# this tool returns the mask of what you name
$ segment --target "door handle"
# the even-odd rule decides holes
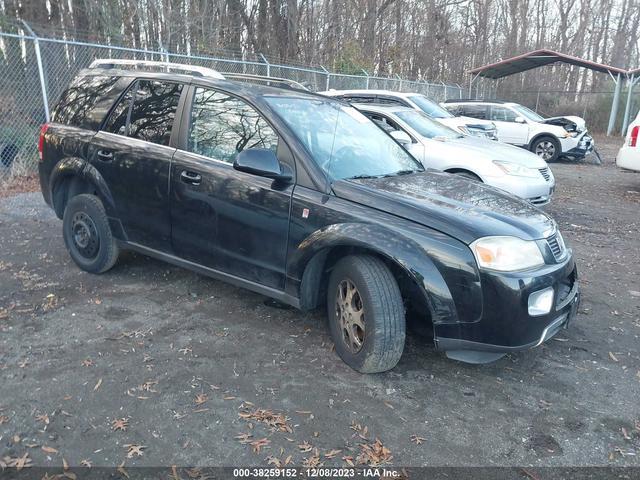
[[[103,150],[98,150],[97,154],[99,159],[103,161],[111,161],[113,158],[113,154],[111,151]]]
[[[194,185],[199,185],[202,179],[201,175],[195,172],[189,171],[182,171],[180,177],[183,182],[186,183]]]

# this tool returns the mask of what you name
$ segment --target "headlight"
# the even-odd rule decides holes
[[[545,263],[540,249],[535,241],[526,241],[516,237],[502,236],[488,237],[481,238],[473,242],[470,247],[473,252],[479,267],[487,269],[501,271],[513,271],[524,270],[544,265]]]
[[[567,132],[564,134],[564,138],[570,138],[575,137],[580,133],[576,131],[572,131],[574,132]]]
[[[493,163],[501,169],[505,173],[509,175],[527,177],[532,178],[536,178],[539,176],[539,172],[537,169],[533,169],[522,166],[522,165],[506,161],[494,160]]]

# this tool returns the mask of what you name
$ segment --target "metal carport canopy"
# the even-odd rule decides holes
[[[608,73],[616,84],[607,132],[608,136],[613,130],[617,113],[622,77],[630,77],[631,73],[624,69],[603,64],[565,54],[548,49],[539,49],[490,64],[474,68],[468,71],[473,77],[472,81],[479,76],[492,79],[499,79],[529,70],[553,64],[559,62],[585,68],[602,73]],[[640,69],[636,69],[636,75],[640,75]]]

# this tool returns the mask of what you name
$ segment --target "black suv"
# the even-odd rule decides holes
[[[100,274],[114,266],[120,249],[131,249],[246,288],[305,310],[326,305],[336,351],[348,365],[361,372],[381,372],[396,366],[405,344],[405,313],[409,308],[433,329],[435,345],[453,358],[473,362],[493,361],[508,352],[540,345],[571,320],[578,306],[577,273],[571,250],[566,248],[554,221],[540,210],[500,190],[453,175],[425,170],[386,133],[345,102],[302,91],[227,81],[214,74],[157,71],[114,63],[84,70],[61,97],[50,123],[41,128],[39,173],[44,198],[63,222],[63,238],[73,260],[84,270]]]

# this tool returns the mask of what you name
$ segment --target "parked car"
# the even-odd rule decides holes
[[[390,107],[354,104],[355,107],[401,142],[408,151],[426,167],[457,174],[502,189],[527,200],[538,206],[546,204],[551,200],[555,187],[555,179],[546,162],[534,154],[507,144],[463,135],[430,119],[424,113],[405,107]]]
[[[83,70],[59,100],[50,123],[41,128],[39,173],[43,197],[62,221],[62,234],[71,258],[83,271],[103,273],[115,265],[120,249],[130,249],[248,289],[304,310],[326,305],[336,352],[348,365],[361,372],[381,372],[395,366],[405,344],[405,308],[411,308],[433,329],[435,346],[453,358],[478,362],[494,360],[510,351],[534,347],[549,339],[574,318],[579,298],[576,266],[571,250],[566,247],[555,222],[541,210],[498,189],[454,175],[425,170],[409,153],[365,116],[343,102],[304,91],[232,82],[200,69],[192,74],[183,65],[170,72],[153,71],[154,63],[124,64],[113,63]]]
[[[639,141],[640,129],[640,111],[634,121],[629,125],[624,145],[620,149],[616,158],[616,163],[619,167],[630,170],[640,171],[640,145]]]
[[[581,117],[568,116],[545,118],[527,107],[513,102],[473,100],[448,100],[440,104],[454,115],[458,115],[491,121],[496,125],[498,140],[502,142],[527,148],[547,162],[551,162],[563,157],[582,158],[593,151],[594,143],[592,138],[587,131],[585,122]]]
[[[402,106],[412,108],[423,112],[431,118],[448,127],[467,135],[497,140],[497,133],[496,126],[490,121],[455,116],[422,94],[406,92],[400,92],[384,90],[328,90],[320,94],[341,99],[349,103],[381,105],[390,106]]]

